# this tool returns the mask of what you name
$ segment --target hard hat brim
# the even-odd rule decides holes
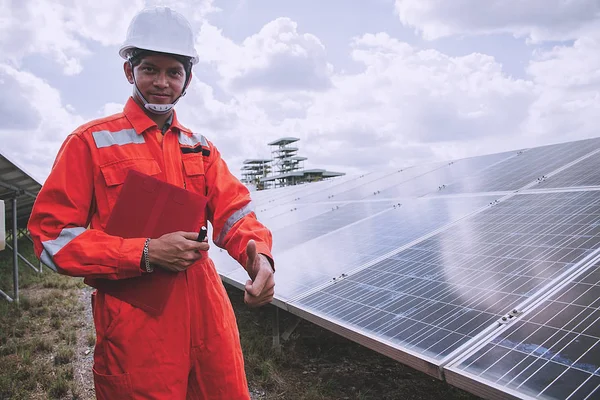
[[[150,51],[176,55],[180,56],[189,57],[193,65],[197,64],[199,60],[198,54],[185,54],[173,53],[171,49],[164,49],[155,47],[151,48],[144,47],[131,45],[123,45],[119,50],[119,54],[123,59],[127,60],[131,51],[135,49],[138,49]]]

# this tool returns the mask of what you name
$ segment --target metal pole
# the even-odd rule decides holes
[[[17,199],[16,197],[12,199],[13,225],[13,230],[12,228],[13,236],[13,272],[14,294],[14,301],[18,303],[19,301],[18,275],[18,246],[17,223]]]
[[[17,251],[17,255],[22,261],[36,272],[39,273],[40,271],[31,263],[23,256],[19,253]],[[11,245],[7,244],[6,243],[6,247],[12,250],[13,249]]]
[[[7,301],[12,302],[13,300],[10,296],[1,290],[0,291],[0,295],[4,297]]]
[[[273,306],[272,323],[273,342],[272,346],[275,352],[279,354],[281,351],[280,339],[279,326],[279,308],[275,306]]]

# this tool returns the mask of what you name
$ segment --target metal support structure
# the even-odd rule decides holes
[[[36,199],[37,195],[36,194],[26,190],[24,190],[16,186],[7,183],[2,181],[0,181],[0,187],[3,187],[12,191],[13,191],[15,196],[18,196],[23,194],[28,196],[34,199]]]
[[[22,255],[19,253],[15,251],[17,255],[22,261],[36,272],[39,273],[41,273],[42,268],[42,264],[40,261],[40,268],[39,270],[29,261]],[[7,243],[6,242],[6,247],[14,251],[13,247]]]
[[[12,200],[13,231],[12,233],[13,243],[13,272],[14,294],[14,301],[18,303],[19,301],[18,275],[18,238],[17,231],[18,227],[17,220],[17,199],[15,196]]]
[[[302,319],[298,317],[295,317],[293,323],[281,334],[281,338],[283,341],[287,341],[290,337],[301,321]]]
[[[34,242],[27,230],[25,230],[23,234],[33,245],[34,243]],[[40,259],[39,262],[39,270],[36,271],[39,272],[41,275],[43,272],[43,268],[45,265]]]
[[[7,294],[1,290],[0,291],[0,295],[4,297],[7,301],[12,302],[13,302],[13,299]]]
[[[273,348],[276,353],[280,353],[281,351],[280,339],[279,328],[279,308],[273,305],[272,324],[273,344]]]

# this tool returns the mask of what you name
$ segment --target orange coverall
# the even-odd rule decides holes
[[[242,265],[246,265],[246,244],[251,239],[256,240],[257,250],[271,259],[272,236],[269,230],[259,223],[251,207],[250,192],[231,173],[215,147],[202,136],[182,127],[174,114],[171,126],[162,136],[157,126],[130,97],[121,113],[85,124],[68,136],[58,154],[52,170],[36,200],[28,226],[32,236],[36,253],[45,264],[65,275],[90,278],[121,279],[147,274],[140,265],[145,238],[123,239],[103,232],[128,171],[134,169],[208,197],[206,216],[213,226],[213,242],[224,249]],[[92,296],[93,312],[97,335],[93,370],[97,399],[248,399],[249,395],[235,316],[225,290],[210,258],[206,255],[179,275],[161,315],[151,315],[102,291],[95,291]]]

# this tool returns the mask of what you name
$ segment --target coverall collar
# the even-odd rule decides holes
[[[132,96],[130,97],[124,107],[124,114],[131,124],[138,135],[153,127],[158,128],[157,124],[149,117],[146,114],[140,106],[135,101]],[[177,118],[175,110],[173,110],[171,127],[183,132],[188,136],[192,134],[190,130],[180,124]]]

